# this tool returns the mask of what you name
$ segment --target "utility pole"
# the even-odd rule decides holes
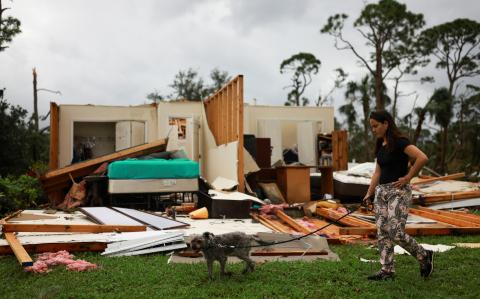
[[[37,133],[39,130],[39,125],[38,106],[37,87],[37,75],[36,70],[37,69],[33,68],[33,87],[34,107],[34,112],[32,117],[33,117],[35,129]]]

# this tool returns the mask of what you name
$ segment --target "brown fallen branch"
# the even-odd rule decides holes
[[[416,185],[421,185],[436,181],[451,180],[459,179],[465,177],[465,172],[459,172],[461,173],[457,173],[449,175],[438,177],[423,179],[417,182],[411,184]]]
[[[3,232],[7,233],[10,232],[65,232],[88,233],[118,232],[132,232],[145,231],[147,226],[137,226],[115,225],[76,225],[54,224],[19,224],[7,223],[3,225]]]

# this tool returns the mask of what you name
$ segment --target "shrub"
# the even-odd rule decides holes
[[[34,208],[44,201],[43,191],[40,186],[38,179],[26,175],[22,175],[18,177],[0,177],[0,217],[10,212],[21,209]]]

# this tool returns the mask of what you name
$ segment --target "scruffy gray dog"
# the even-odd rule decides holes
[[[206,232],[201,235],[195,236],[190,243],[192,250],[198,251],[202,251],[207,264],[209,278],[212,279],[212,269],[213,263],[216,259],[220,263],[221,271],[221,275],[231,275],[231,272],[224,271],[228,256],[235,256],[246,262],[246,266],[242,273],[253,272],[255,265],[255,261],[251,260],[249,256],[252,244],[252,241],[259,241],[250,236],[249,236],[242,232],[235,232],[223,234],[217,236],[209,232]]]

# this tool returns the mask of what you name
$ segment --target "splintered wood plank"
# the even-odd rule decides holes
[[[257,214],[253,213],[251,215],[252,218],[273,231],[279,231],[278,229],[269,222],[264,220],[265,219],[261,219]]]
[[[106,155],[100,157],[77,163],[58,169],[47,172],[41,179],[43,187],[51,192],[67,185],[70,181],[69,173],[74,178],[84,176],[91,173],[104,162],[108,162],[120,159],[129,158],[165,150],[167,145],[167,139],[160,139],[153,142],[118,151],[114,153]]]
[[[459,217],[455,217],[455,215],[451,216],[444,215],[428,211],[411,208],[409,211],[412,214],[420,216],[442,222],[446,223],[460,227],[480,227],[480,224],[476,224],[469,221],[467,221],[459,219]]]
[[[251,256],[294,256],[313,255],[328,255],[328,252],[325,250],[316,251],[300,250],[287,250],[271,249],[269,250],[261,250],[253,251],[251,252]]]
[[[475,224],[480,225],[480,216],[474,215],[475,214],[462,213],[439,210],[436,210],[423,207],[418,207],[418,209],[424,211],[440,215],[442,215],[469,222],[473,224]]]
[[[24,249],[30,254],[34,253],[53,252],[64,250],[71,252],[82,252],[86,251],[91,252],[98,252],[103,251],[107,248],[107,244],[102,242],[83,242],[81,243],[56,243],[34,244],[29,244],[23,245]],[[0,246],[0,255],[4,255],[13,254],[13,249],[9,246]]]
[[[66,232],[89,233],[116,232],[132,232],[145,231],[147,226],[141,226],[127,225],[129,226],[121,225],[82,225],[48,224],[14,224],[7,223],[3,225],[3,232]]]
[[[418,235],[439,235],[462,234],[480,234],[480,227],[418,227],[412,226],[405,229],[406,233],[413,236]],[[342,235],[364,235],[375,236],[377,232],[377,228],[353,227],[341,227],[338,232]]]
[[[317,208],[316,210],[317,214],[325,218],[333,221],[337,221],[341,224],[348,226],[355,227],[367,227],[376,228],[375,224],[370,223],[370,222],[359,219],[352,216],[347,216],[341,219],[339,219],[345,215],[345,214],[332,209],[326,208]]]
[[[415,185],[421,185],[432,182],[436,181],[451,180],[459,179],[465,177],[465,172],[459,172],[461,173],[457,173],[445,176],[430,178],[426,179],[422,179],[414,183],[411,184]]]
[[[319,234],[322,233],[329,235],[339,235],[339,228],[338,226],[334,224],[330,224],[330,223],[319,219],[313,218],[309,218],[309,220],[308,221],[316,226],[316,229],[328,225],[330,225],[326,227],[318,232]]]
[[[303,233],[310,233],[311,231],[307,228],[303,226],[297,222],[292,218],[284,213],[283,211],[279,210],[278,209],[275,213],[278,218],[279,218],[297,231]]]
[[[475,191],[471,191],[453,192],[454,193],[449,192],[433,194],[428,194],[422,195],[418,198],[414,199],[416,203],[425,204],[431,204],[439,202],[453,201],[458,200],[480,197],[480,190],[473,190]]]
[[[276,221],[269,219],[266,217],[262,215],[258,215],[258,217],[261,221],[265,222],[267,227],[270,226],[277,232],[290,233],[292,232],[292,229],[288,227],[286,227],[278,221]]]
[[[33,261],[29,255],[20,242],[19,242],[14,233],[10,233],[8,232],[4,234],[5,238],[14,254],[21,265],[23,267],[31,266],[33,265]]]

